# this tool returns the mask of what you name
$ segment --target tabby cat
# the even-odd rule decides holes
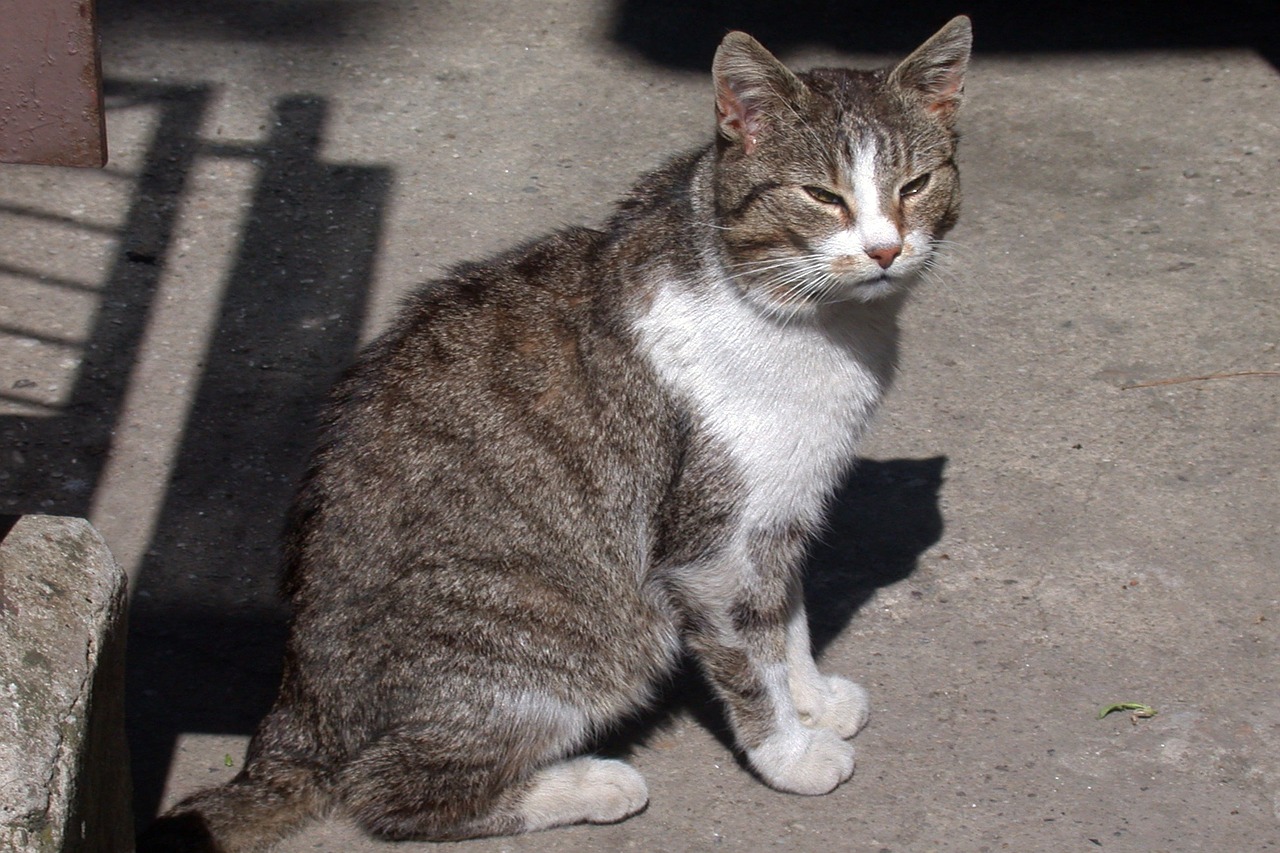
[[[602,230],[568,229],[481,263],[464,265],[413,294],[390,330],[370,345],[336,388],[323,438],[291,514],[284,586],[293,614],[279,697],[251,742],[245,768],[233,781],[184,799],[151,829],[144,850],[263,850],[311,817],[334,809],[385,839],[458,839],[621,820],[646,808],[647,784],[629,764],[589,753],[601,736],[647,703],[687,653],[722,702],[737,745],[754,773],[777,790],[815,796],[833,790],[854,772],[852,738],[868,720],[867,694],[850,680],[819,674],[812,656],[799,575],[805,550],[895,370],[898,312],[958,213],[955,121],[971,44],[969,19],[958,16],[896,67],[872,72],[826,69],[794,74],[744,32],[728,33],[713,59],[716,140],[643,178]]]

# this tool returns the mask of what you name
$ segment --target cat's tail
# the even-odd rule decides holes
[[[196,793],[180,802],[155,821],[138,839],[137,853],[247,853],[266,850],[301,827],[304,822],[327,812],[330,796],[311,770],[294,766],[271,766],[269,762],[255,762],[228,783]]]

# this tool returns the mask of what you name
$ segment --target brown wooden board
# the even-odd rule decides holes
[[[107,160],[106,137],[103,118],[101,73],[94,0],[0,0],[0,162],[101,167]]]

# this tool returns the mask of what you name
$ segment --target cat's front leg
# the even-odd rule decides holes
[[[747,760],[765,782],[776,789],[797,794],[818,795],[827,793],[852,776],[855,764],[854,748],[832,729],[806,725],[798,710],[793,704],[782,699],[784,695],[790,698],[786,668],[782,666],[776,674],[775,700],[779,706],[790,705],[790,712],[780,717],[774,731],[756,746],[745,746]]]
[[[854,750],[834,728],[806,725],[797,706],[791,673],[789,633],[792,619],[794,577],[764,574],[758,564],[744,573],[733,559],[692,570],[679,598],[687,616],[686,638],[690,650],[723,702],[733,733],[749,764],[768,785],[783,791],[810,795],[825,794],[853,775]],[[802,678],[806,697],[818,696],[817,681]],[[816,705],[811,701],[807,705],[811,714]]]
[[[828,729],[843,738],[851,738],[864,727],[869,717],[869,701],[867,693],[860,685],[839,676],[825,675],[819,672],[812,654],[811,638],[802,594],[798,589],[793,597],[787,631],[788,684],[800,719],[807,726]]]

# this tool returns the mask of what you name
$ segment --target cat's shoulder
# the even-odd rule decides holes
[[[628,192],[616,204],[615,213],[606,227],[607,232],[617,235],[628,230],[633,223],[649,214],[660,210],[665,212],[682,201],[687,201],[687,195],[693,182],[693,175],[710,150],[707,145],[672,157],[660,166],[642,175]]]
[[[558,340],[584,340],[599,332],[603,287],[597,259],[606,236],[602,231],[571,226],[482,260],[462,263],[408,293],[388,328],[365,348],[353,369],[354,384],[434,387],[457,380],[460,374],[478,382],[485,373],[509,373],[502,365],[530,360],[530,352],[554,351]]]
[[[524,243],[483,260],[463,262],[452,267],[442,276],[419,286],[406,297],[405,307],[408,311],[421,310],[435,311],[452,306],[508,305],[514,300],[544,296],[571,296],[581,291],[605,237],[602,231],[583,227],[569,227]]]

